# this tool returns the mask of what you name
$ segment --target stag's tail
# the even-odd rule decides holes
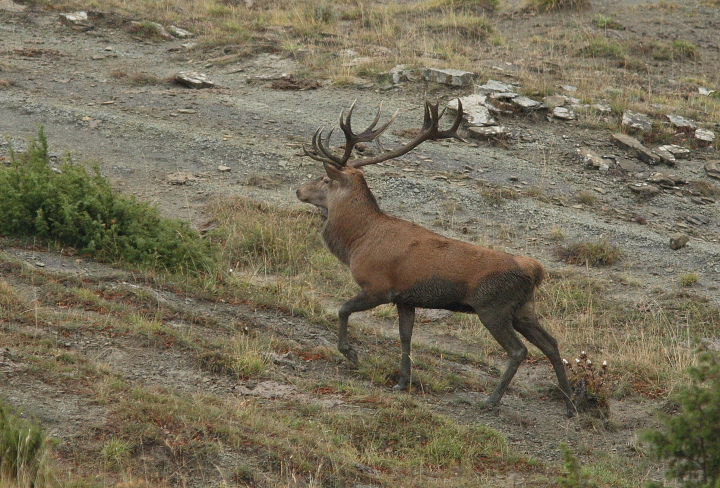
[[[540,262],[532,258],[521,256],[514,257],[520,266],[531,278],[535,287],[539,287],[543,280],[545,276],[545,270]]]

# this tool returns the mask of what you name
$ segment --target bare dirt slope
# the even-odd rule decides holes
[[[358,119],[368,120],[381,99],[389,109],[402,109],[395,125],[398,130],[420,126],[424,84],[410,84],[380,91],[376,85],[291,92],[273,90],[267,80],[298,69],[294,61],[269,52],[224,66],[207,60],[222,53],[183,48],[186,41],[151,42],[132,37],[112,15],[94,19],[95,28],[85,32],[60,23],[55,12],[9,9],[0,12],[0,133],[20,149],[42,123],[52,148],[60,158],[67,151],[80,160],[96,160],[116,187],[159,205],[165,214],[203,224],[203,206],[212,198],[238,194],[282,205],[295,206],[294,188],[321,169],[300,152],[318,125],[333,126],[341,109],[359,98]],[[641,301],[656,289],[673,290],[681,273],[699,272],[700,290],[716,301],[720,295],[720,224],[718,202],[699,206],[683,191],[666,191],[648,201],[637,201],[626,185],[643,179],[656,170],[633,160],[611,143],[608,131],[586,129],[581,122],[547,121],[543,115],[521,113],[503,121],[520,136],[506,146],[457,142],[426,145],[403,160],[368,169],[368,180],[386,211],[430,225],[440,220],[452,223],[449,233],[466,227],[485,242],[540,258],[550,268],[560,268],[552,253],[551,227],[561,228],[570,240],[606,239],[620,246],[626,257],[620,266],[587,272],[606,276],[618,282],[617,295],[636,294]],[[504,433],[519,451],[557,462],[559,442],[567,440],[585,453],[595,450],[631,453],[636,430],[649,424],[654,403],[635,400],[612,405],[616,428],[611,430],[589,428],[563,416],[559,401],[538,394],[553,380],[545,362],[522,367],[499,413],[476,410],[481,393],[457,393],[421,399],[439,410],[462,421],[486,423]],[[201,371],[183,355],[109,337],[80,333],[63,341],[71,348],[107,364],[131,380],[233,396],[239,387],[224,377]],[[7,359],[0,363],[3,396],[40,417],[53,434],[68,440],[82,435],[82,424],[103,418],[104,410],[85,403],[82,392],[64,392],[22,375],[23,366]],[[238,317],[258,327],[268,327],[297,341],[334,343],[334,335],[296,318],[166,296],[170,300],[221,317]],[[49,274],[79,272],[92,282],[119,285],[127,280],[123,273],[95,265],[85,270],[60,256],[7,249],[8,253],[30,265],[42,260]],[[604,173],[586,169],[573,153],[580,145],[620,159],[624,168]],[[545,198],[525,198],[490,205],[480,191],[489,185],[542,193]],[[165,82],[178,71],[203,71],[218,87],[194,91]],[[713,154],[700,149],[671,171],[687,180],[706,179],[701,164]],[[720,21],[716,18],[701,18],[693,29],[682,24],[688,35],[717,55],[706,29]],[[679,230],[693,235],[687,248],[670,251],[668,238]],[[432,95],[448,100],[472,90],[432,87]],[[168,184],[168,174],[190,171],[195,179],[182,186]],[[430,344],[452,341],[421,328],[415,340]],[[542,29],[542,22],[531,18],[508,24],[507,29]],[[594,192],[599,202],[592,206],[575,203],[574,197],[584,189]],[[675,25],[659,26],[638,16],[636,29],[674,31]],[[288,370],[287,374],[334,374],[338,365],[328,365],[326,371]],[[128,79],[138,73],[160,81],[152,84],[134,84]],[[397,133],[385,137],[386,147],[404,141]],[[17,281],[17,287],[32,296],[32,287]],[[488,374],[466,366],[463,375]],[[619,7],[599,2],[598,12]],[[719,67],[706,58],[708,73]],[[231,172],[218,172],[220,165],[230,166]],[[0,150],[7,158],[7,145],[2,141]],[[189,483],[203,487],[204,477]],[[501,484],[517,486],[510,478]],[[448,216],[449,201],[455,212]]]

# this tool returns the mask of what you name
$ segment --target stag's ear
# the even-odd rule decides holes
[[[337,166],[330,163],[324,162],[323,164],[327,174],[330,178],[337,181],[341,181],[345,179],[345,176],[342,170],[342,168]]]

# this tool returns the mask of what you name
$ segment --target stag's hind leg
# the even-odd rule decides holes
[[[541,326],[535,312],[533,302],[528,302],[515,313],[513,317],[513,327],[531,343],[540,349],[549,359],[555,371],[560,389],[563,393],[568,411],[568,416],[573,416],[575,409],[571,399],[571,388],[567,376],[559,351],[557,341],[546,331]]]
[[[401,344],[401,365],[400,376],[398,384],[393,388],[397,390],[406,390],[409,386],[411,374],[411,359],[410,355],[411,349],[411,340],[415,316],[415,308],[407,305],[397,304],[399,320],[399,329]]]
[[[508,355],[508,359],[505,371],[504,371],[498,384],[486,402],[486,406],[493,407],[498,405],[505,391],[527,354],[527,349],[513,328],[512,323],[512,313],[508,311],[499,312],[495,310],[486,311],[480,310],[477,313],[481,321],[491,334],[496,341],[501,345]]]
[[[349,360],[355,365],[359,364],[356,350],[348,342],[348,321],[349,317],[352,313],[371,309],[383,303],[388,303],[388,300],[378,296],[369,294],[364,291],[363,291],[343,304],[339,312],[338,345],[338,350]]]

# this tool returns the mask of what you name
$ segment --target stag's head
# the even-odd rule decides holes
[[[395,158],[404,155],[425,141],[454,137],[458,137],[457,132],[462,119],[463,108],[459,99],[457,115],[450,128],[442,131],[438,128],[439,121],[444,114],[444,110],[438,113],[438,103],[425,102],[424,122],[417,137],[409,143],[397,149],[369,158],[350,159],[357,143],[373,141],[389,127],[397,116],[397,112],[384,124],[376,129],[380,116],[380,107],[371,125],[358,135],[352,131],[351,118],[356,103],[352,104],[346,117],[343,109],[339,124],[346,141],[342,155],[334,154],[328,146],[333,130],[330,131],[323,142],[322,128],[318,128],[312,139],[312,150],[303,149],[306,155],[323,163],[326,174],[318,177],[300,186],[296,193],[299,200],[316,206],[327,215],[328,209],[335,201],[347,198],[348,195],[358,191],[369,192],[361,167]]]

